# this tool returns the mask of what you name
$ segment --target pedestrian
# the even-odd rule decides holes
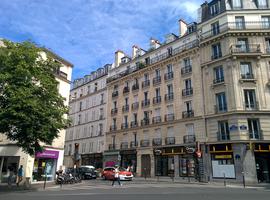
[[[131,169],[130,164],[127,168],[127,170],[129,173]]]
[[[112,184],[113,187],[115,182],[116,180],[120,186],[122,186],[121,181],[120,183],[119,170],[119,166],[116,166],[115,170],[114,171],[114,178]]]
[[[24,173],[23,166],[22,164],[18,170],[18,174],[17,185],[18,187],[20,183],[23,179]]]

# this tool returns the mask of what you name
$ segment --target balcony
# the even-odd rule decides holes
[[[116,150],[116,145],[114,144],[109,144],[108,147],[109,150]]]
[[[128,112],[129,110],[129,105],[127,104],[128,105],[124,105],[122,108],[122,112]]]
[[[153,78],[153,85],[157,85],[161,83],[161,76],[155,76],[157,77]]]
[[[132,103],[132,107],[131,105],[132,110],[137,110],[139,107],[139,102]]]
[[[149,118],[144,118],[146,119],[141,120],[141,126],[145,126],[150,124],[150,122]]]
[[[139,84],[134,84],[132,87],[132,91],[135,92],[139,90]]]
[[[196,139],[195,135],[185,135],[184,137],[183,135],[183,140],[184,144],[193,143],[197,142],[196,141]]]
[[[174,77],[174,73],[172,72],[167,72],[169,73],[165,73],[164,76],[165,81],[172,80]]]
[[[214,60],[222,57],[222,53],[220,52],[216,52],[218,53],[214,53],[211,57],[212,60]]]
[[[254,75],[251,73],[247,73],[245,74],[241,74],[241,79],[242,81],[249,80],[255,80]]]
[[[138,142],[136,141],[131,141],[130,144],[130,148],[136,148],[138,146]]]
[[[124,94],[128,94],[130,92],[130,88],[126,86],[125,88],[124,86],[123,93]]]
[[[124,129],[128,129],[129,125],[128,127],[128,123],[122,123],[121,126],[122,131]]]
[[[193,94],[193,88],[187,88],[182,90],[182,95],[183,97],[188,96],[194,95]]]
[[[153,104],[155,105],[161,103],[161,96],[157,96],[153,98]]]
[[[142,108],[148,107],[150,104],[150,99],[145,99],[147,100],[143,100],[141,103]]]
[[[217,84],[224,83],[224,77],[219,77],[213,80],[213,84]]]
[[[111,108],[111,115],[113,115],[117,114],[118,110],[117,108],[113,108],[112,110]]]
[[[150,86],[150,80],[146,80],[142,82],[142,88],[145,88]]]
[[[151,144],[150,143],[149,139],[145,139],[147,140],[141,140],[140,142],[140,146],[143,147],[147,147]]]
[[[113,93],[112,91],[112,98],[118,97],[118,91],[114,91]]]
[[[152,146],[161,146],[162,144],[162,138],[153,138],[152,142]]]
[[[154,124],[161,123],[162,119],[161,121],[161,116],[157,116],[152,118],[152,123]]]
[[[166,102],[171,101],[174,99],[174,93],[167,93],[169,94],[165,94],[165,100]]]
[[[165,117],[165,122],[167,122],[174,121],[175,117],[174,114],[166,114]]]
[[[175,144],[175,137],[166,137],[165,140],[165,144],[167,145],[171,145]]]
[[[240,54],[244,53],[246,55],[247,53],[251,54],[249,53],[255,53],[257,56],[258,52],[259,54],[262,53],[260,48],[260,44],[248,44],[244,45],[234,44],[230,46],[230,52],[233,54]]]
[[[228,132],[229,133],[221,132],[217,132],[217,140],[220,141],[225,141],[230,140],[230,133]]]
[[[130,125],[132,129],[133,128],[138,127],[138,122],[136,121],[132,121]]]
[[[252,102],[254,103],[248,102],[244,102],[245,110],[259,110],[259,103],[257,102]]]
[[[128,142],[122,142],[120,146],[121,149],[128,149]]]
[[[182,114],[182,118],[189,118],[194,117],[194,111],[192,110],[188,110],[190,111],[183,111]]]
[[[219,28],[219,33],[215,32],[211,29],[201,34],[201,39],[204,40],[213,36],[218,35],[227,31],[230,31],[241,32],[242,29],[243,31],[250,30],[266,30],[270,28],[270,22],[265,21],[247,21],[243,22],[228,22],[220,25]]]
[[[181,69],[181,74],[183,75],[188,74],[192,72],[192,67],[193,66],[190,65],[186,66],[182,68]]]
[[[111,125],[110,127],[110,131],[116,131],[117,130],[117,126],[115,125]]]

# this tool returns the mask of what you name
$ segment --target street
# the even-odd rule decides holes
[[[38,191],[18,191],[1,193],[1,200],[13,200],[17,199],[24,200],[62,200],[70,199],[83,200],[87,199],[98,200],[128,200],[142,199],[153,200],[161,200],[165,199],[168,200],[179,199],[192,200],[196,199],[205,200],[220,200],[235,199],[239,200],[243,199],[247,200],[252,199],[269,200],[270,189],[264,188],[242,188],[239,186],[229,186],[225,188],[220,185],[204,185],[194,184],[172,183],[144,183],[143,181],[137,182],[123,182],[123,186],[118,186],[112,187],[110,181],[94,180],[89,180],[78,184],[70,185],[64,185],[62,190],[59,185],[52,185],[46,188],[46,190],[39,189]]]

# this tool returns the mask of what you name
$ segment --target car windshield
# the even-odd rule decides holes
[[[93,172],[93,169],[89,168],[82,168],[82,171],[85,172]]]
[[[127,171],[125,168],[121,167],[119,167],[119,171]]]

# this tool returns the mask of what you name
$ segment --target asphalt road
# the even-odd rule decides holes
[[[0,200],[74,200],[115,200],[135,200],[139,199],[152,200],[174,200],[178,199],[189,200],[230,200],[266,200],[270,200],[270,190],[261,188],[251,188],[247,189],[241,188],[225,188],[220,186],[210,185],[196,185],[173,183],[175,184],[167,183],[149,184],[124,182],[122,186],[118,186],[112,187],[110,181],[97,182],[99,181],[92,182],[90,181],[74,185],[64,185],[62,189],[58,186],[53,186],[49,187],[45,190],[33,191],[21,191],[2,193],[0,195]]]

